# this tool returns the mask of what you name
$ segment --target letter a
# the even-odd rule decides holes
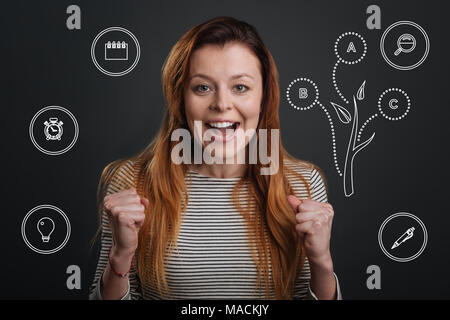
[[[347,53],[350,53],[348,52],[352,51],[356,53],[356,49],[353,42],[350,42],[348,47],[347,49]]]
[[[80,267],[77,265],[71,265],[67,267],[66,272],[66,273],[71,275],[66,279],[66,285],[69,290],[77,289],[81,289],[81,274]]]
[[[81,11],[79,6],[75,5],[70,5],[69,7],[68,5],[66,12],[68,14],[72,14],[67,18],[66,22],[66,25],[69,30],[77,29],[81,29]]]
[[[368,5],[366,12],[367,14],[371,14],[367,19],[366,24],[368,29],[370,30],[377,29],[381,29],[381,11],[379,6],[375,5],[370,5],[369,7]]]
[[[371,265],[367,267],[367,271],[366,272],[367,274],[371,274],[367,279],[366,284],[368,289],[370,290],[377,289],[381,289],[381,271],[379,266],[375,265]]]

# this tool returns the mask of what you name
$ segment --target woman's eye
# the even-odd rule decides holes
[[[195,87],[195,91],[200,92],[207,92],[209,88],[207,85],[199,85]]]
[[[235,87],[239,93],[243,93],[247,91],[249,88],[247,86],[243,85],[236,85]]]

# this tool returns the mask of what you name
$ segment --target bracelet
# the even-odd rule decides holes
[[[124,278],[128,277],[129,274],[131,270],[131,265],[130,268],[127,272],[123,274],[115,270],[113,266],[112,265],[110,256],[111,248],[111,246],[108,253],[108,260],[111,270],[118,276],[122,278]]]

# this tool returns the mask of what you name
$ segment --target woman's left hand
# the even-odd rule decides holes
[[[333,208],[330,204],[307,199],[303,200],[299,200],[296,196],[290,195],[288,197],[288,201],[292,208],[296,216],[296,230],[303,241],[306,255],[311,263],[318,265],[328,264],[331,260],[330,247],[330,242],[332,223],[334,212]]]

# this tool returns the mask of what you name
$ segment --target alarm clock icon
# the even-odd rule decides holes
[[[46,137],[46,140],[61,140],[61,137],[63,133],[63,126],[62,128],[63,123],[62,121],[58,121],[58,118],[49,118],[49,121],[45,121],[44,124],[45,125],[44,129],[44,133]]]

